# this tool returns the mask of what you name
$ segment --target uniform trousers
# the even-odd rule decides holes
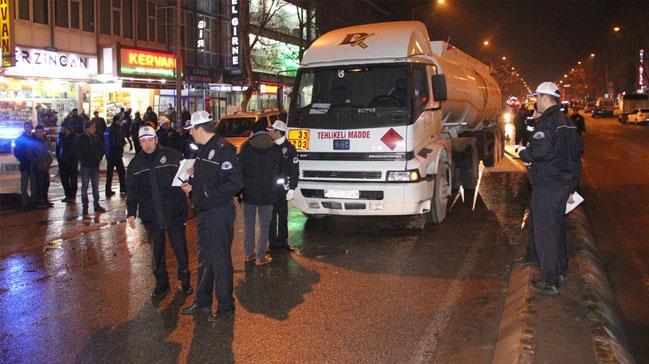
[[[271,247],[277,247],[285,245],[288,245],[288,204],[285,193],[273,205],[273,211],[271,217],[269,232],[269,241]]]
[[[557,284],[560,276],[564,275],[567,268],[567,252],[565,218],[565,210],[567,201],[570,194],[570,186],[558,184],[549,186],[534,186],[532,192],[532,210],[530,218],[531,223],[530,227],[531,231],[530,238],[532,240],[542,273],[542,279],[548,284]]]
[[[233,225],[235,217],[235,210],[233,205],[198,212],[197,218],[198,240],[198,283],[195,303],[199,306],[209,306],[212,302],[212,294],[215,289],[218,302],[218,310],[226,310],[234,308],[233,287],[233,269],[231,251],[233,235]]]
[[[169,279],[166,266],[166,260],[165,249],[166,241],[165,237],[168,236],[177,262],[177,277],[181,282],[184,287],[188,287],[190,283],[190,274],[188,266],[188,258],[185,228],[185,224],[177,224],[170,226],[166,229],[160,229],[157,225],[145,224],[145,228],[148,234],[152,249],[152,266],[157,285],[160,287],[169,287]]]

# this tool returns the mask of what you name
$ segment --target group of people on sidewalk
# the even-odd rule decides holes
[[[538,86],[534,95],[536,99],[534,106],[535,112],[528,123],[531,130],[530,136],[518,149],[520,159],[528,165],[528,173],[532,188],[531,212],[528,218],[529,236],[526,254],[519,262],[523,265],[534,265],[540,268],[540,277],[532,281],[531,288],[541,294],[552,295],[559,294],[561,285],[565,279],[568,268],[568,262],[565,220],[566,204],[573,201],[573,194],[577,191],[581,178],[583,147],[580,137],[581,131],[574,121],[562,112],[560,106],[561,93],[557,85],[551,82],[544,82]]]
[[[244,239],[245,261],[261,266],[271,263],[272,258],[266,254],[268,247],[294,250],[288,243],[288,200],[292,199],[298,180],[299,165],[295,149],[286,139],[287,125],[278,119],[269,129],[262,120],[252,126],[250,138],[242,145],[239,156],[231,144],[217,134],[216,126],[206,110],[192,113],[186,128],[198,147],[193,159],[193,165],[187,172],[190,178],[176,182],[179,187],[173,186],[184,155],[173,149],[160,145],[160,135],[150,126],[141,127],[137,136],[142,149],[129,164],[126,182],[129,193],[126,198],[128,226],[136,228],[136,217],[139,217],[152,245],[153,267],[156,285],[151,298],[161,299],[171,290],[165,262],[165,237],[168,236],[177,262],[177,275],[182,293],[189,294],[193,292],[190,282],[185,226],[187,219],[188,197],[197,213],[197,230],[198,282],[194,302],[181,310],[182,315],[211,310],[214,294],[218,302],[218,309],[208,320],[217,320],[234,314],[233,271],[231,248],[234,234],[235,208],[234,201],[243,202],[244,218]],[[259,237],[254,236],[258,226]]]
[[[63,202],[75,204],[77,197],[79,175],[81,179],[81,197],[84,215],[88,212],[89,201],[87,193],[88,187],[92,186],[94,213],[106,212],[100,204],[99,185],[99,169],[101,161],[105,156],[107,164],[105,194],[107,199],[116,194],[112,189],[113,172],[117,172],[120,185],[120,195],[125,196],[127,192],[125,177],[126,173],[123,160],[126,142],[138,151],[140,147],[137,137],[138,130],[145,125],[155,127],[160,124],[159,134],[163,145],[168,145],[188,155],[190,139],[189,133],[179,133],[170,127],[173,122],[166,117],[157,115],[149,106],[143,120],[137,111],[134,118],[131,117],[131,110],[122,108],[112,119],[111,123],[107,125],[106,120],[99,116],[99,111],[95,111],[92,120],[83,112],[73,109],[62,122],[56,141],[56,157],[58,164],[59,174],[65,195]],[[14,155],[20,163],[21,181],[21,194],[23,206],[27,208],[47,208],[55,206],[48,198],[50,180],[50,167],[53,163],[44,126],[38,125],[34,128],[31,122],[24,122],[24,132],[15,141]],[[167,113],[175,118],[176,112],[170,104]],[[188,113],[185,109],[181,115],[184,119]]]

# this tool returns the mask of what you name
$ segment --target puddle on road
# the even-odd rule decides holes
[[[334,246],[324,246],[306,247],[299,250],[298,254],[305,257],[318,260],[323,260],[327,257],[333,257],[348,254],[350,249],[346,246],[342,245],[338,245]]]

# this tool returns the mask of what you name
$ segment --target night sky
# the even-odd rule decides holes
[[[446,0],[444,5],[433,4],[434,0],[379,0],[375,2],[389,11],[394,19],[409,19],[413,8],[430,4],[416,11],[415,19],[424,21],[428,26],[433,40],[447,40],[450,35],[451,43],[471,54],[498,62],[502,56],[507,56],[532,88],[542,81],[556,80],[579,60],[587,57],[592,52],[599,54],[609,43],[617,41],[620,36],[633,37],[635,43],[642,43],[646,48],[649,35],[649,0],[611,1],[486,1]],[[622,25],[622,32],[615,34],[611,29],[616,25]],[[489,48],[484,48],[482,43],[487,38],[490,42]]]

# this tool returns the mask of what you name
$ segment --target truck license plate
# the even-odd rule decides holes
[[[307,129],[290,129],[289,131],[288,138],[289,142],[295,147],[297,151],[308,151],[309,149],[310,131]]]
[[[352,199],[359,199],[360,195],[359,191],[355,190],[325,190],[324,194],[326,198],[331,198]]]

